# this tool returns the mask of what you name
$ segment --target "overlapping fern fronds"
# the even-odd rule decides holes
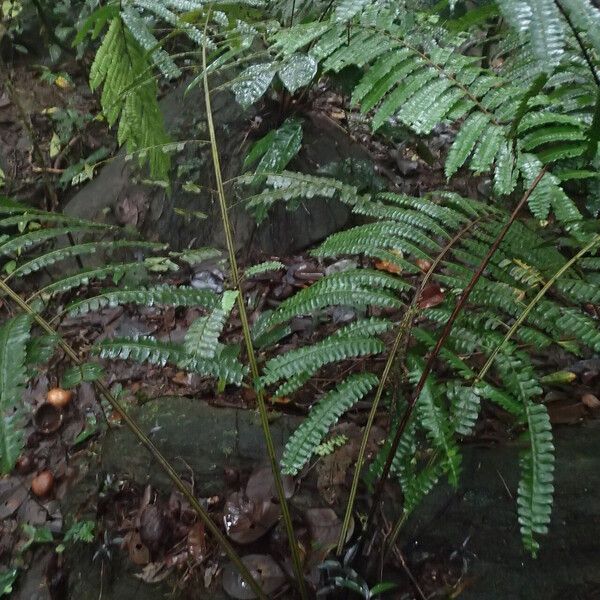
[[[93,91],[102,85],[101,104],[110,126],[118,122],[118,142],[139,159],[140,165],[148,161],[151,177],[167,182],[170,163],[168,137],[158,103],[155,70],[168,80],[175,80],[183,74],[176,58],[164,47],[170,36],[183,33],[191,44],[190,52],[205,46],[217,55],[223,54],[223,50],[217,51],[217,40],[227,39],[229,48],[220,59],[231,59],[250,45],[256,33],[250,24],[234,15],[242,16],[239,7],[258,5],[252,0],[224,1],[216,5],[188,0],[130,0],[120,3],[119,7],[112,4],[98,9],[86,20],[75,41],[80,41],[89,33],[96,38],[107,24],[108,26],[91,68],[90,85]],[[164,27],[167,33],[159,39],[154,35],[158,26]],[[211,28],[205,27],[207,18]]]
[[[185,286],[178,287],[157,281],[154,272],[179,268],[168,255],[156,254],[167,250],[165,245],[124,237],[122,228],[98,224],[64,215],[52,214],[3,198],[0,202],[0,267],[4,282],[16,289],[35,289],[28,300],[43,315],[51,315],[58,305],[51,300],[59,298],[67,307],[52,318],[57,321],[64,315],[78,317],[86,313],[120,305],[194,306],[207,312],[192,324],[184,343],[176,344],[146,337],[107,339],[92,349],[94,353],[107,360],[129,359],[163,365],[169,362],[185,370],[228,383],[240,384],[246,371],[237,357],[236,347],[221,344],[219,338],[237,295],[232,292],[217,293]],[[34,367],[51,359],[59,338],[41,335],[36,331],[29,342],[30,318],[17,316],[0,327],[0,403],[3,415],[0,430],[0,471],[9,472],[22,449],[22,423],[24,412],[21,395]],[[93,361],[66,374],[64,382],[69,385],[100,377],[102,366]]]
[[[349,67],[361,69],[364,74],[352,92],[352,102],[362,113],[371,115],[375,132],[385,124],[401,123],[421,135],[427,135],[440,123],[456,123],[458,132],[446,159],[445,172],[449,178],[465,165],[476,174],[492,172],[495,194],[509,195],[521,180],[526,188],[543,165],[565,165],[564,177],[591,177],[584,163],[597,146],[598,133],[594,127],[594,115],[597,110],[597,84],[589,65],[583,64],[570,28],[553,0],[535,0],[530,3],[501,0],[500,7],[528,40],[524,52],[514,53],[510,57],[536,54],[544,57],[543,72],[528,68],[528,79],[517,77],[509,61],[502,61],[496,70],[485,67],[481,58],[463,53],[464,42],[473,24],[463,19],[465,30],[426,25],[427,19],[402,18],[404,9],[384,3],[350,2],[347,9],[336,3],[327,20],[319,19],[276,31],[271,48],[279,60],[301,53],[317,61],[322,72],[336,74]],[[533,192],[530,204],[533,214],[543,221],[551,212],[569,227],[576,227],[581,218],[578,208],[563,190],[560,169],[555,168]],[[576,14],[585,4],[589,19],[585,19],[587,35],[593,36],[590,23],[600,20],[600,12],[584,0],[564,4],[567,14]],[[590,54],[593,70],[600,68],[600,55]]]
[[[460,454],[454,436],[470,434],[476,422],[483,397],[511,413],[522,427],[530,427],[530,445],[525,461],[518,499],[524,542],[531,552],[537,548],[532,540],[548,526],[552,469],[539,467],[551,463],[552,446],[542,442],[546,435],[537,416],[542,412],[540,376],[529,357],[513,343],[503,341],[506,323],[520,316],[532,296],[568,262],[568,247],[578,240],[565,241],[565,251],[548,242],[551,236],[531,223],[516,222],[472,292],[467,312],[460,316],[440,356],[454,376],[445,384],[428,383],[418,402],[415,426],[426,434],[427,443],[441,458],[415,472],[415,457],[397,458],[395,472],[402,478],[408,511],[444,474],[456,485],[459,476]],[[259,322],[260,335],[281,326],[299,314],[318,314],[329,305],[397,307],[410,288],[417,258],[432,262],[447,241],[469,222],[476,220],[476,225],[451,248],[440,272],[434,276],[446,297],[440,305],[423,310],[430,326],[414,328],[415,354],[410,358],[413,371],[418,371],[419,358],[431,350],[456,301],[508,215],[501,209],[453,194],[440,193],[421,198],[385,193],[370,197],[348,187],[342,189],[330,179],[285,172],[266,179],[269,186],[260,195],[268,203],[281,199],[281,189],[287,190],[286,199],[318,196],[323,189],[328,196],[344,199],[359,216],[370,216],[375,220],[332,235],[311,253],[316,257],[327,260],[355,255],[390,260],[401,274],[397,277],[365,268],[329,274],[290,298]],[[598,279],[568,268],[556,289],[575,290],[580,306],[566,306],[546,296],[530,310],[516,334],[516,342],[577,351],[584,348],[600,349],[600,337],[596,323],[584,310],[585,297],[598,297],[600,290]],[[299,388],[325,363],[380,350],[375,343],[351,336],[352,344],[341,344],[335,334],[304,348],[291,350],[269,360],[265,366],[264,386],[283,381],[276,394],[289,393]],[[307,462],[325,432],[316,425],[323,422],[321,402],[310,413],[301,431],[319,430],[319,436],[296,435],[290,439],[284,457],[285,469],[294,472]],[[480,381],[468,358],[474,354],[489,354],[502,344],[495,361],[495,381]],[[369,328],[368,322],[358,321],[350,326],[356,333]],[[403,469],[411,469],[413,484],[408,485]],[[590,257],[584,265],[593,268],[598,260]],[[373,327],[369,335],[378,335],[384,331]],[[326,407],[328,395],[322,401]]]

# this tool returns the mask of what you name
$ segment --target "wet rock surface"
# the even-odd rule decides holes
[[[515,500],[519,475],[518,463],[519,445],[501,445],[494,448],[465,447],[461,486],[456,494],[450,489],[436,488],[407,528],[403,539],[411,540],[405,552],[412,557],[415,574],[426,564],[428,554],[449,546],[468,567],[465,590],[459,597],[469,600],[495,600],[506,598],[523,600],[568,598],[586,600],[600,597],[600,570],[597,565],[600,548],[600,505],[597,500],[600,489],[600,473],[597,460],[600,449],[600,421],[591,421],[579,426],[557,427],[554,432],[556,451],[555,498],[549,535],[540,537],[541,550],[537,559],[530,558],[522,548],[518,526]]]
[[[218,201],[212,190],[216,188],[207,131],[202,90],[197,87],[185,95],[186,83],[165,96],[161,104],[165,120],[174,140],[188,140],[173,160],[175,173],[173,189],[170,194],[160,187],[138,183],[144,178],[136,174],[135,161],[127,161],[123,151],[100,172],[94,180],[82,188],[66,205],[65,212],[76,216],[134,226],[150,238],[168,242],[173,249],[205,246],[226,247],[221,227]],[[305,201],[299,210],[288,211],[280,202],[271,210],[268,218],[258,226],[244,207],[242,197],[256,193],[246,189],[242,195],[230,184],[225,188],[231,207],[230,216],[237,246],[244,256],[270,254],[285,255],[307,247],[343,227],[348,222],[350,210],[339,202],[315,198]],[[290,164],[291,169],[315,174],[321,166],[351,158],[367,160],[368,154],[338,126],[319,113],[309,113],[303,120],[304,139],[302,153]],[[252,132],[254,113],[242,110],[228,91],[214,93],[213,110],[224,181],[230,181],[241,174],[243,159],[248,148],[261,134]],[[182,186],[188,178],[200,187],[198,193],[185,191]],[[187,218],[180,211],[205,213],[207,219]]]

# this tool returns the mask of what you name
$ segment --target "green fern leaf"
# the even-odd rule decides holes
[[[445,166],[445,174],[449,178],[465,163],[483,132],[490,126],[490,124],[487,116],[479,112],[475,112],[468,117],[463,124],[450,149]]]
[[[316,39],[320,39],[331,26],[326,22],[311,22],[294,25],[292,28],[283,29],[277,32],[274,37],[274,48],[279,49],[285,55],[289,55],[308,45]]]
[[[333,17],[335,21],[346,23],[357,15],[366,7],[371,4],[372,0],[340,0],[336,6]]]
[[[351,375],[334,389],[321,398],[316,405],[312,407],[307,418],[292,435],[286,444],[281,462],[283,472],[292,475],[296,475],[310,459],[317,447],[323,440],[338,419],[376,386],[379,379],[374,375],[369,373]]]
[[[522,456],[520,461],[521,475],[518,490],[517,506],[523,542],[527,550],[535,557],[539,548],[539,544],[535,536],[547,534],[553,502],[554,452],[550,420],[545,405],[529,403],[526,406],[529,448]]]
[[[302,87],[309,85],[317,73],[318,64],[314,57],[304,54],[293,54],[286,59],[285,63],[278,71],[278,75],[285,88],[292,94]]]
[[[265,363],[264,372],[260,383],[265,386],[272,384],[282,379],[288,379],[297,376],[301,373],[314,373],[327,364],[353,358],[377,354],[383,352],[385,348],[384,344],[378,339],[370,337],[354,337],[350,338],[336,336],[332,336],[312,345],[292,350],[269,360]]]
[[[370,67],[359,83],[354,89],[351,101],[353,105],[361,105],[361,112],[367,112],[381,100],[387,91],[389,91],[398,80],[398,75],[394,72],[397,66],[404,62],[411,55],[411,51],[407,49],[394,49],[393,51],[379,58],[375,64]],[[417,64],[411,61],[415,69]],[[379,88],[381,91],[374,91]]]
[[[383,102],[373,118],[372,125],[373,131],[377,131],[383,124],[399,110],[406,101],[419,91],[437,75],[437,71],[431,67],[425,67],[412,74],[408,82],[404,85],[400,85],[391,93],[387,97]]]
[[[11,274],[12,278],[22,277],[41,270],[59,262],[78,256],[83,256],[96,253],[100,251],[113,251],[121,249],[133,248],[141,250],[163,250],[167,247],[163,244],[150,242],[144,242],[129,240],[109,240],[107,241],[99,241],[73,245],[51,251],[30,260],[17,267]]]
[[[99,354],[102,358],[113,359],[130,360],[164,366],[170,362],[183,369],[203,375],[225,380],[229,383],[240,385],[246,370],[235,358],[218,356],[222,353],[222,348],[219,348],[214,359],[206,359],[198,357],[190,357],[182,346],[166,342],[159,341],[151,337],[141,337],[139,338],[118,338],[111,340],[104,340],[93,347],[93,351]]]
[[[258,185],[264,181],[266,175],[282,171],[299,152],[302,141],[302,126],[298,120],[289,117],[279,129],[270,131],[266,136],[256,142],[249,151],[244,162],[244,168],[247,168],[255,162],[259,161],[255,170],[256,174],[252,181],[252,185]]]
[[[232,85],[232,89],[238,102],[243,108],[247,108],[253,104],[264,95],[272,81],[276,72],[275,67],[273,63],[264,63],[250,66],[241,73]]]
[[[461,455],[453,437],[453,433],[450,427],[451,420],[437,400],[438,390],[431,377],[429,377],[416,404],[416,415],[421,425],[425,430],[432,443],[442,452],[449,472],[449,481],[454,487],[458,486],[460,470]],[[409,367],[411,371],[411,379],[417,380],[422,370],[422,364],[413,357],[409,357]]]
[[[71,367],[64,372],[61,381],[61,387],[68,389],[72,388],[83,382],[92,382],[97,380],[105,374],[102,366],[95,363],[83,363],[83,364]]]
[[[281,270],[285,268],[285,265],[278,261],[267,261],[258,264],[247,268],[244,273],[245,277],[250,278],[268,272]]]
[[[218,339],[221,334],[227,318],[233,307],[237,299],[238,292],[229,290],[224,292],[221,301],[221,306],[213,310],[210,315],[196,319],[191,325],[186,333],[184,345],[187,352],[191,356],[208,359],[214,358],[217,350]]]
[[[158,67],[165,77],[172,79],[178,78],[181,74],[180,70],[165,50],[161,48],[158,41],[148,28],[146,23],[135,9],[131,6],[124,6],[121,12],[121,16],[124,23],[135,39],[152,57],[154,64]]]
[[[377,306],[389,308],[401,307],[400,301],[391,294],[384,290],[391,289],[404,289],[405,285],[397,279],[386,274],[367,269],[353,269],[325,277],[286,300],[278,308],[268,319],[264,326],[269,327],[286,322],[296,316],[311,314],[318,310],[330,306],[350,306],[354,307]]]
[[[501,143],[496,156],[496,168],[494,174],[494,190],[497,195],[508,195],[513,191],[516,185],[517,181],[514,156],[510,142],[505,141]]]
[[[8,237],[4,242],[0,242],[0,256],[11,254],[19,254],[34,246],[55,238],[66,236],[67,234],[92,232],[97,228],[93,227],[81,227],[77,228],[71,227],[60,227],[45,229],[39,229],[22,234]]]
[[[152,306],[156,305],[163,306],[189,307],[200,306],[204,308],[213,309],[219,305],[219,297],[215,293],[208,290],[199,290],[188,287],[174,287],[167,285],[161,285],[149,288],[107,290],[102,294],[91,298],[75,301],[68,305],[67,309],[70,316],[76,316],[85,314],[91,311],[96,311],[108,306],[112,307],[129,304],[136,304],[146,306]]]
[[[40,297],[51,297],[75,288],[89,284],[92,280],[102,280],[111,277],[117,280],[127,273],[139,270],[141,267],[139,262],[133,262],[131,263],[120,263],[97,268],[88,269],[74,275],[67,276],[60,280],[41,288],[37,293]]]
[[[152,77],[148,78],[149,63],[143,49],[124,26],[121,18],[114,18],[93,62],[90,72],[90,87],[94,90],[103,84],[101,103],[108,122],[111,126],[120,118],[118,133],[119,144],[127,144],[128,153],[138,153],[140,165],[148,158],[150,168],[150,175],[156,179],[166,180],[170,164],[169,155],[162,151],[162,147],[168,140],[163,121],[158,104],[156,83]]]
[[[479,414],[480,406],[480,398],[476,389],[463,386],[455,381],[447,384],[446,389],[446,393],[451,403],[450,417],[453,423],[454,430],[457,434],[468,436],[472,434]]]
[[[1,413],[0,424],[0,474],[7,475],[12,469],[22,449],[24,432],[23,430],[24,412],[21,398],[27,379],[25,367],[26,353],[26,347],[30,332],[31,320],[28,316],[19,316],[6,321],[0,329],[0,409]]]
[[[478,174],[488,171],[491,165],[505,140],[504,131],[501,127],[491,124],[486,127],[486,128],[481,134],[478,142],[475,148],[469,168]]]

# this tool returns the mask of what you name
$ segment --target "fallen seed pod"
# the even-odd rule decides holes
[[[62,389],[57,387],[49,390],[47,394],[47,401],[54,406],[61,409],[65,408],[69,404],[73,397],[73,392],[69,390]]]
[[[34,495],[40,498],[48,496],[51,492],[53,488],[54,482],[54,477],[52,473],[48,470],[44,470],[39,473],[34,478],[31,483],[31,489]]]

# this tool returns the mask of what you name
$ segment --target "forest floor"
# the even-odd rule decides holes
[[[102,570],[114,554],[129,561],[136,577],[147,583],[162,583],[192,599],[199,583],[211,589],[223,570],[223,559],[181,496],[167,487],[127,479],[122,473],[102,471],[102,454],[105,436],[123,428],[119,418],[100,403],[91,385],[83,384],[58,424],[37,412],[48,389],[57,385],[67,365],[59,354],[25,391],[31,417],[25,428],[27,462],[0,483],[0,557],[21,556],[23,573],[16,598],[67,598],[74,583],[67,580],[73,554],[58,552],[52,536],[60,537],[74,521],[95,523],[89,558],[104,584],[104,598],[110,598],[110,576]],[[47,185],[57,191],[58,210],[73,193],[73,178],[81,185],[94,174],[91,165],[115,153],[115,142],[98,115],[98,106],[75,62],[64,67],[68,72],[54,73],[26,62],[17,67],[16,105],[5,92],[0,94],[0,165],[3,181],[2,194],[19,197],[39,207]],[[268,561],[282,543],[277,511],[271,511],[272,481],[263,468],[239,469],[223,463],[224,487],[203,500],[219,522],[237,522],[227,531],[234,542],[262,556],[265,569],[273,568],[273,579],[284,575]],[[113,362],[106,364],[107,383],[118,392],[131,410],[140,410],[161,398],[187,397],[202,401],[214,409],[255,411],[255,398],[250,388],[217,390],[214,383],[172,368]],[[343,505],[352,465],[356,458],[361,424],[365,422],[369,406],[360,402],[334,433],[344,433],[347,443],[319,461],[318,475],[302,508],[297,508],[305,523],[301,537],[306,547],[329,547],[339,530],[339,506]],[[423,550],[413,539],[398,548],[393,577],[399,584],[396,598],[458,597],[473,585],[472,562],[467,533],[451,545]],[[63,319],[58,331],[84,357],[93,343],[108,337],[152,334],[159,339],[181,341],[190,323],[199,315],[197,310],[121,307],[100,310],[76,319]],[[575,381],[549,391],[545,398],[554,425],[578,425],[599,419],[600,360],[584,360],[567,365],[560,356],[540,355],[535,359],[575,373]],[[277,257],[286,268],[247,281],[245,292],[254,318],[332,270],[346,265],[322,263],[305,254]],[[391,187],[419,195],[444,180],[440,164],[427,165],[409,145],[392,154],[375,140],[365,139],[379,174]],[[481,448],[510,447],[516,436],[502,410],[486,404],[469,444]],[[272,411],[293,419],[305,415],[314,399],[327,385],[347,372],[326,371],[291,398],[270,398]],[[296,319],[293,333],[279,349],[290,349],[324,333],[318,317]],[[29,492],[34,473],[43,468],[53,471],[56,483],[52,495],[42,502]],[[352,121],[339,96],[324,95],[319,109],[344,126]],[[205,272],[180,273],[168,283],[223,282],[226,274],[214,268]],[[343,366],[347,371],[382,370],[381,361],[353,360]],[[378,416],[370,451],[376,451],[388,422],[384,411]],[[224,341],[241,341],[241,323],[233,317]],[[420,300],[429,304],[443,300],[444,290],[435,288]],[[462,192],[480,188],[483,182],[466,179],[457,184]],[[333,320],[344,321],[355,316],[339,309]],[[187,464],[188,483],[193,486],[197,476]],[[242,599],[243,593],[230,582],[229,591]],[[298,481],[294,492],[301,495],[304,481]],[[249,510],[242,491],[255,502]],[[374,268],[390,270],[386,263],[373,263]],[[22,113],[27,115],[32,128],[24,127]],[[313,552],[313,566],[324,556]],[[352,135],[368,135],[356,126]],[[192,427],[202,430],[203,423],[191,423]],[[278,597],[288,597],[285,586]],[[498,481],[510,475],[498,472]]]

